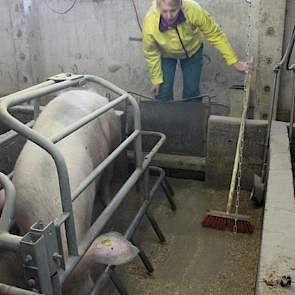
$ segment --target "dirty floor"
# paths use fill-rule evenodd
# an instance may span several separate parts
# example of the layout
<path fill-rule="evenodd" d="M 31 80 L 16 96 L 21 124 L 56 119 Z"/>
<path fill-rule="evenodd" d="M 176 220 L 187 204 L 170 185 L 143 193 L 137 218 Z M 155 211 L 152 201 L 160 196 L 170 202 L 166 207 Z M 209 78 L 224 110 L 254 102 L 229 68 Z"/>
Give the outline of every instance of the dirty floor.
<path fill-rule="evenodd" d="M 257 264 L 257 258 L 259 253 L 262 217 L 262 209 L 255 208 L 248 199 L 250 194 L 242 192 L 240 213 L 250 215 L 251 221 L 255 228 L 253 234 L 235 234 L 201 227 L 201 222 L 205 215 L 207 209 L 225 210 L 227 198 L 227 191 L 216 191 L 208 187 L 205 182 L 198 181 L 168 178 L 175 191 L 176 212 L 172 212 L 162 190 L 156 193 L 151 210 L 164 233 L 167 241 L 163 244 L 159 242 L 150 225 L 145 218 L 135 234 L 135 241 L 142 247 L 152 263 L 155 270 L 153 274 L 148 274 L 140 259 L 136 257 L 131 263 L 116 268 L 116 272 L 130 295 L 206 295 L 210 294 L 219 295 L 247 295 L 254 294 Z M 134 210 L 126 208 L 118 212 L 119 224 L 123 227 L 123 219 Z M 109 283 L 103 293 L 105 295 L 113 295 L 120 294 Z M 137 195 L 135 203 L 139 200 Z M 116 230 L 120 229 L 112 227 Z"/>

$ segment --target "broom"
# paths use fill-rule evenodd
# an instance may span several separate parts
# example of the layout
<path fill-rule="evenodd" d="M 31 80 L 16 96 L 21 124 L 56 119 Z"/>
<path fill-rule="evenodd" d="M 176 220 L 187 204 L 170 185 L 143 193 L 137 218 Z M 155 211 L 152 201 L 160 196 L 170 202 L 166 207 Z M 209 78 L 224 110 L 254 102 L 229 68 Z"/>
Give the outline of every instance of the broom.
<path fill-rule="evenodd" d="M 249 233 L 253 232 L 253 228 L 250 222 L 250 218 L 246 215 L 236 214 L 230 213 L 233 201 L 233 199 L 236 183 L 237 175 L 239 164 L 240 152 L 242 153 L 244 151 L 240 151 L 242 139 L 244 138 L 245 125 L 246 121 L 249 102 L 250 92 L 250 86 L 252 75 L 253 74 L 249 73 L 247 78 L 246 85 L 246 90 L 243 110 L 240 127 L 238 140 L 236 150 L 233 169 L 228 199 L 226 211 L 219 211 L 209 210 L 206 215 L 202 222 L 202 226 L 220 230 L 235 230 L 241 233 Z M 250 61 L 253 62 L 253 59 Z"/>

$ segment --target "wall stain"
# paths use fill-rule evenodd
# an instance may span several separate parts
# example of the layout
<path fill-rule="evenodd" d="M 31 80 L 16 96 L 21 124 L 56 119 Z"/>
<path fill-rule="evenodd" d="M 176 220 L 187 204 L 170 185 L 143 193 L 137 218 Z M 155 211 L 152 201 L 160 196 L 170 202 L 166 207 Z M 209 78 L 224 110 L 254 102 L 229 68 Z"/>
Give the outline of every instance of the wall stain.
<path fill-rule="evenodd" d="M 22 37 L 22 33 L 23 34 L 21 29 L 18 29 L 17 34 L 18 39 L 19 38 Z"/>
<path fill-rule="evenodd" d="M 115 65 L 110 65 L 108 68 L 109 72 L 113 73 L 119 71 L 117 70 L 121 69 L 121 66 L 119 65 L 113 64 Z"/>
<path fill-rule="evenodd" d="M 19 57 L 21 61 L 22 60 L 25 60 L 26 59 L 26 55 L 24 53 L 20 53 Z"/>
<path fill-rule="evenodd" d="M 64 71 L 65 73 L 64 67 L 62 65 L 58 65 L 58 68 L 61 70 L 59 71 L 63 73 Z"/>
<path fill-rule="evenodd" d="M 105 1 L 106 0 L 93 0 L 94 3 L 99 4 Z"/>
<path fill-rule="evenodd" d="M 72 73 L 77 74 L 78 74 L 79 70 L 78 65 L 76 64 L 74 64 L 72 68 L 71 66 L 71 69 Z"/>
<path fill-rule="evenodd" d="M 75 55 L 76 59 L 80 59 L 78 60 L 82 59 L 82 54 L 80 53 L 78 53 Z"/>

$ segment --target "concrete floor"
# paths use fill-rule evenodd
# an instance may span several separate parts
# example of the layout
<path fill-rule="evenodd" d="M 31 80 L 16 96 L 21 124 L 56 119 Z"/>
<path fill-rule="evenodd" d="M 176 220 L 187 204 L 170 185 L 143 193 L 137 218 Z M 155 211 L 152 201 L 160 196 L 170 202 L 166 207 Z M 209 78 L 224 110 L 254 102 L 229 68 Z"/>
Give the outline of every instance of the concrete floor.
<path fill-rule="evenodd" d="M 151 275 L 147 273 L 140 259 L 136 257 L 132 262 L 124 266 L 117 267 L 116 271 L 130 295 L 147 295 L 151 294 L 180 295 L 212 294 L 219 295 L 254 294 L 257 265 L 260 243 L 262 215 L 262 209 L 254 208 L 248 200 L 248 193 L 242 192 L 241 213 L 250 215 L 255 229 L 253 234 L 235 234 L 231 232 L 223 232 L 202 227 L 201 223 L 207 209 L 214 209 L 225 210 L 227 195 L 227 191 L 216 191 L 208 187 L 205 182 L 170 178 L 169 180 L 175 191 L 175 198 L 178 208 L 175 213 L 171 211 L 162 191 L 156 194 L 153 205 L 151 209 L 166 237 L 167 242 L 163 244 L 159 243 L 155 234 L 145 219 L 135 234 L 135 239 L 145 251 L 155 268 L 155 272 Z M 132 212 L 133 208 L 128 211 L 127 207 L 122 210 L 124 214 L 118 212 L 119 224 L 123 228 L 125 216 Z M 102 294 L 107 295 L 119 294 L 110 284 Z M 113 225 L 111 229 L 120 230 Z"/>

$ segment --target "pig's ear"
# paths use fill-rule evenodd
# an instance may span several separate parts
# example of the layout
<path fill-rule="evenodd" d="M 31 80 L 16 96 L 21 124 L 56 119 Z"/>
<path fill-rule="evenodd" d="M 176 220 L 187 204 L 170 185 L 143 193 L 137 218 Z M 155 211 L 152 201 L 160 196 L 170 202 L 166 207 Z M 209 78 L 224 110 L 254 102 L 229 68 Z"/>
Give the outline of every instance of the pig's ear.
<path fill-rule="evenodd" d="M 91 259 L 97 263 L 104 264 L 119 265 L 127 263 L 131 261 L 138 254 L 139 250 L 131 243 L 127 240 L 119 233 L 115 232 L 104 234 L 96 238 L 90 247 L 88 255 L 91 254 Z"/>

